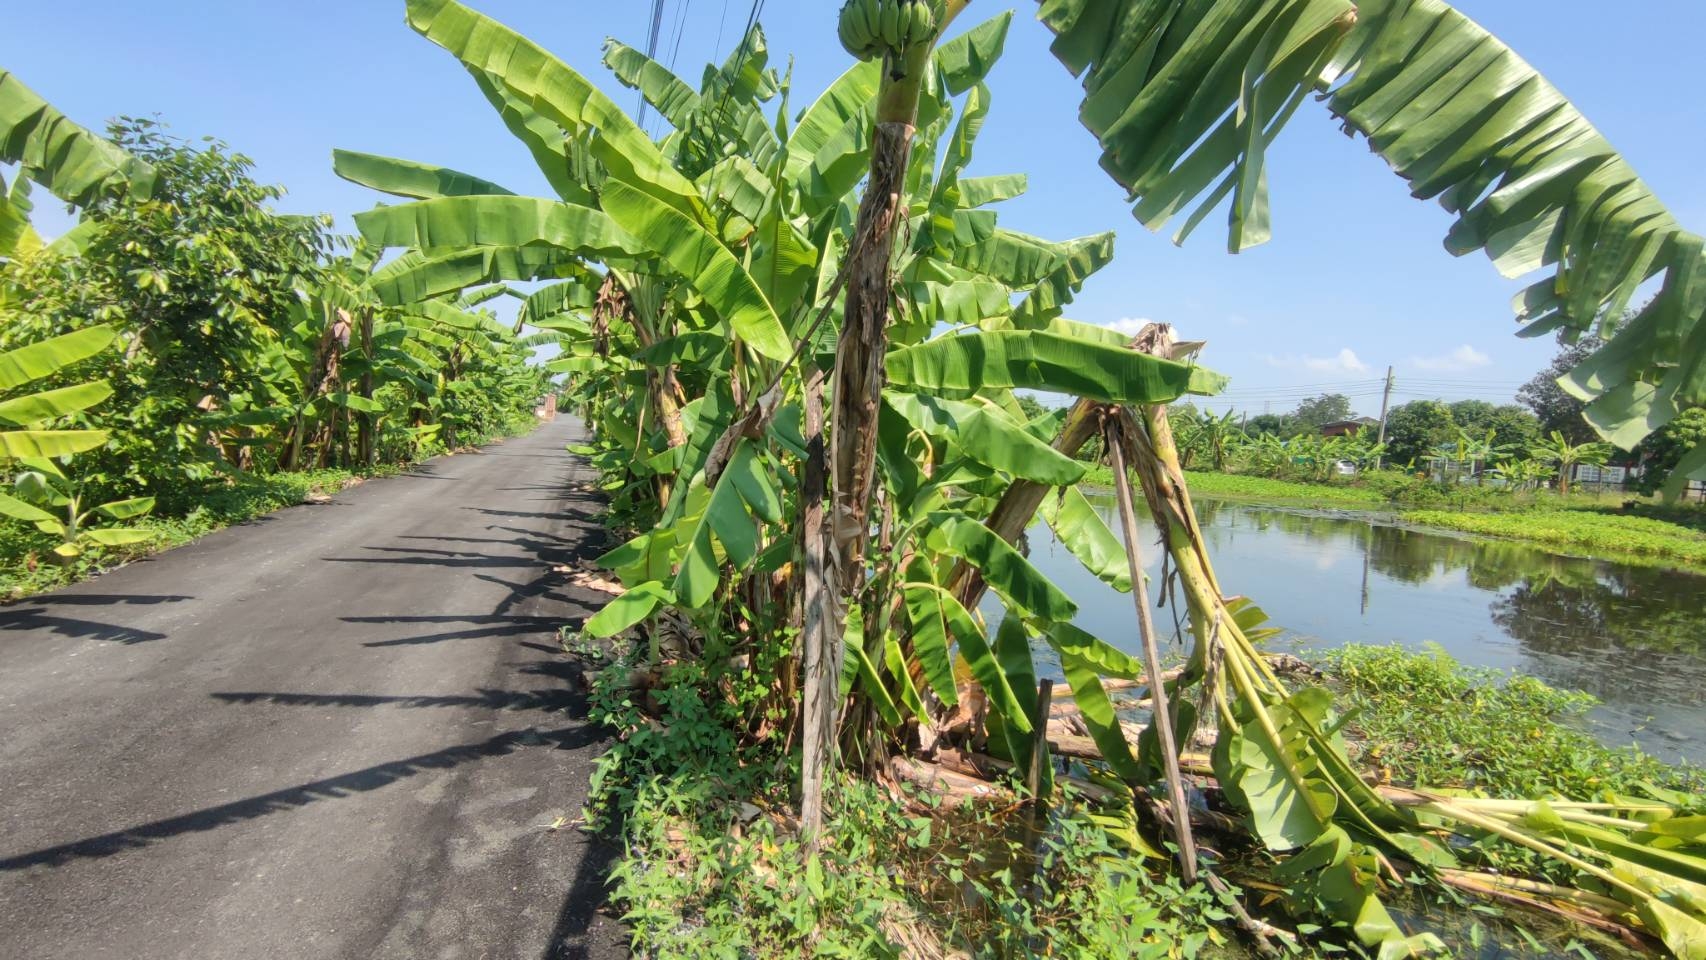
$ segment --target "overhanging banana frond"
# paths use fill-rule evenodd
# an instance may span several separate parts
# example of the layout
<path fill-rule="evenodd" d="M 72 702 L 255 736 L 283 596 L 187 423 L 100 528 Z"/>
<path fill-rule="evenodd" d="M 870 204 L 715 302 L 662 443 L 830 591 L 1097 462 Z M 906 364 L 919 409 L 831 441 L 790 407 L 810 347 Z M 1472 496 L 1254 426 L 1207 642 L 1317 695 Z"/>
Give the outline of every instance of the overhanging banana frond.
<path fill-rule="evenodd" d="M 514 195 L 512 191 L 484 179 L 452 169 L 376 155 L 338 149 L 333 150 L 333 170 L 341 178 L 387 193 L 422 200 L 459 196 L 484 195 Z"/>
<path fill-rule="evenodd" d="M 1233 251 L 1268 238 L 1264 156 L 1267 145 L 1311 89 L 1325 89 L 1328 108 L 1393 166 L 1418 198 L 1436 198 L 1457 217 L 1445 242 L 1454 255 L 1482 249 L 1508 277 L 1554 268 L 1513 303 L 1527 337 L 1561 331 L 1611 334 L 1610 343 L 1563 379 L 1564 387 L 1588 402 L 1587 418 L 1604 437 L 1627 448 L 1670 420 L 1680 408 L 1706 403 L 1706 270 L 1700 239 L 1684 229 L 1604 137 L 1533 67 L 1469 18 L 1439 0 L 1155 0 L 1135 4 L 1103 0 L 1041 0 L 1039 18 L 1057 35 L 1052 50 L 1086 87 L 1080 117 L 1102 143 L 1104 169 L 1130 191 L 1136 217 L 1154 230 L 1201 197 L 1177 238 L 1181 239 L 1229 195 Z M 1663 278 L 1660 292 L 1638 317 L 1617 327 L 1626 307 L 1642 284 Z"/>
<path fill-rule="evenodd" d="M 127 153 L 100 135 L 76 124 L 17 79 L 15 75 L 0 68 L 0 162 L 20 164 L 26 176 L 45 187 L 62 200 L 82 206 L 107 193 L 128 190 L 146 198 L 152 191 L 156 175 L 151 165 Z"/>

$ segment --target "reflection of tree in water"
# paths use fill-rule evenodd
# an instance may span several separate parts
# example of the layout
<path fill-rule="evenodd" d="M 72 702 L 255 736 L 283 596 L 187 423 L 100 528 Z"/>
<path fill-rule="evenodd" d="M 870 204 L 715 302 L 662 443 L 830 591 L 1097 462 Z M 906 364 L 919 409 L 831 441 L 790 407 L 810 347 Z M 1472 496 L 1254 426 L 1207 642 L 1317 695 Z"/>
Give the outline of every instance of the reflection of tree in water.
<path fill-rule="evenodd" d="M 1701 603 L 1706 587 L 1702 578 L 1671 570 L 1603 566 L 1596 578 L 1571 581 L 1558 580 L 1525 582 L 1493 602 L 1493 621 L 1533 652 L 1569 656 L 1584 646 L 1599 647 L 1613 645 L 1624 650 L 1661 654 L 1675 654 L 1706 659 L 1706 608 Z"/>
<path fill-rule="evenodd" d="M 1706 685 L 1706 611 L 1699 602 L 1706 588 L 1701 578 L 1676 571 L 1595 564 L 1598 576 L 1563 579 L 1533 578 L 1495 599 L 1491 611 L 1493 621 L 1544 666 L 1547 681 L 1555 685 L 1582 690 L 1641 715 L 1639 704 L 1690 703 Z"/>

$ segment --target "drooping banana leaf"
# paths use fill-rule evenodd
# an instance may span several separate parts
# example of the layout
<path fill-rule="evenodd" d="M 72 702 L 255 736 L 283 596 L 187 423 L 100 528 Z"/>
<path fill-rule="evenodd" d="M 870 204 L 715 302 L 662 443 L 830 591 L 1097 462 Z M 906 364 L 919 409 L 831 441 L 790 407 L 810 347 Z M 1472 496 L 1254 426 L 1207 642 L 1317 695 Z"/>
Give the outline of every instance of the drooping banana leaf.
<path fill-rule="evenodd" d="M 922 344 L 891 351 L 885 358 L 889 382 L 894 387 L 924 390 L 952 397 L 968 396 L 986 388 L 1026 388 L 1065 393 L 1111 403 L 1166 404 L 1189 392 L 1215 392 L 1225 379 L 1203 369 L 1096 342 L 1048 332 L 1003 330 L 940 337 Z"/>
<path fill-rule="evenodd" d="M 691 182 L 672 167 L 641 128 L 594 84 L 536 44 L 502 24 L 452 0 L 408 0 L 406 17 L 412 28 L 457 57 L 468 69 L 485 73 L 542 116 L 557 124 L 571 136 L 597 131 L 591 148 L 609 170 L 705 224 L 710 221 Z"/>
<path fill-rule="evenodd" d="M 1069 622 L 1077 612 L 1077 605 L 1057 586 L 1038 570 L 1013 547 L 983 524 L 963 514 L 943 512 L 930 515 L 931 527 L 927 541 L 931 548 L 966 562 L 977 568 L 984 580 L 1002 596 L 1019 614 L 1049 623 Z"/>
<path fill-rule="evenodd" d="M 397 305 L 418 302 L 485 283 L 559 278 L 574 276 L 584 271 L 581 258 L 573 252 L 549 246 L 473 247 L 449 251 L 409 251 L 375 271 L 371 280 L 372 292 L 384 304 Z"/>
<path fill-rule="evenodd" d="M 775 360 L 785 360 L 793 353 L 793 345 L 771 305 L 741 262 L 710 233 L 675 209 L 618 179 L 608 181 L 602 203 L 610 218 L 659 256 L 692 284 L 695 290 L 755 352 Z"/>
<path fill-rule="evenodd" d="M 635 241 L 600 210 L 554 200 L 513 196 L 452 196 L 372 209 L 353 216 L 357 227 L 368 242 L 378 248 L 403 247 L 450 250 L 473 246 L 494 247 L 548 246 L 587 257 L 642 252 Z"/>
<path fill-rule="evenodd" d="M 1132 588 L 1128 562 L 1123 545 L 1077 486 L 1066 486 L 1057 494 L 1046 497 L 1039 512 L 1061 543 L 1097 578 L 1122 592 L 1130 592 Z"/>
<path fill-rule="evenodd" d="M 333 149 L 333 169 L 337 175 L 347 180 L 390 194 L 422 200 L 450 197 L 481 195 L 514 195 L 512 191 L 473 175 L 443 167 L 360 152 Z"/>
<path fill-rule="evenodd" d="M 918 430 L 940 443 L 948 443 L 978 462 L 1022 478 L 1053 486 L 1069 486 L 1083 477 L 1084 466 L 1026 432 L 1022 424 L 1015 422 L 999 411 L 986 406 L 926 395 L 888 391 L 883 400 Z"/>
<path fill-rule="evenodd" d="M 1528 63 L 1477 24 L 1441 0 L 1359 0 L 1300 0 L 1164 0 L 1134 5 L 1101 0 L 1043 0 L 1038 17 L 1057 35 L 1052 50 L 1086 86 L 1080 116 L 1103 144 L 1102 167 L 1132 193 L 1137 219 L 1156 229 L 1187 204 L 1206 197 L 1194 220 L 1230 195 L 1233 249 L 1266 239 L 1264 148 L 1308 92 L 1326 85 L 1328 109 L 1390 163 L 1418 198 L 1436 198 L 1457 218 L 1446 239 L 1451 253 L 1484 250 L 1508 277 L 1552 268 L 1513 301 L 1525 336 L 1596 330 L 1611 340 L 1560 382 L 1588 404 L 1587 418 L 1604 437 L 1627 448 L 1689 406 L 1706 403 L 1706 276 L 1700 239 L 1685 230 L 1592 124 Z M 1639 288 L 1657 279 L 1660 290 L 1638 317 L 1623 323 L 1622 314 Z M 1706 453 L 1691 463 L 1706 468 Z"/>
<path fill-rule="evenodd" d="M 609 37 L 605 42 L 603 62 L 624 86 L 639 91 L 647 102 L 667 121 L 678 130 L 688 129 L 700 107 L 700 97 L 692 88 L 666 68 L 642 52 Z"/>
<path fill-rule="evenodd" d="M 72 364 L 96 355 L 113 343 L 116 333 L 108 326 L 93 326 L 67 334 L 0 353 L 0 390 L 9 390 L 29 382 L 49 376 Z"/>
<path fill-rule="evenodd" d="M 142 198 L 150 196 L 157 176 L 151 165 L 131 155 L 103 137 L 73 122 L 25 85 L 12 73 L 0 68 L 0 163 L 19 164 L 24 174 L 70 204 L 85 206 L 102 195 L 126 190 Z"/>

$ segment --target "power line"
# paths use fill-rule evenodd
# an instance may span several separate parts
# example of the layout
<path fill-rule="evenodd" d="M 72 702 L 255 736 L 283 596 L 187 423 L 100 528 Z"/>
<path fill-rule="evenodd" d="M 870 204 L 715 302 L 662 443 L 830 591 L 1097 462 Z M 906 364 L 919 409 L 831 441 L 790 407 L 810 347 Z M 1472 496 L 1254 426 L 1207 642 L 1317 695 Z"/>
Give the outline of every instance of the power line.
<path fill-rule="evenodd" d="M 655 60 L 662 22 L 662 17 L 665 0 L 653 0 L 653 5 L 646 54 L 649 59 Z M 647 105 L 643 90 L 638 95 L 639 104 L 637 110 L 637 125 L 643 128 L 645 124 Z"/>
<path fill-rule="evenodd" d="M 667 67 L 669 73 L 674 74 L 676 65 L 685 31 L 685 24 L 691 5 L 691 0 L 682 0 L 678 8 L 678 15 L 675 24 L 671 55 Z"/>

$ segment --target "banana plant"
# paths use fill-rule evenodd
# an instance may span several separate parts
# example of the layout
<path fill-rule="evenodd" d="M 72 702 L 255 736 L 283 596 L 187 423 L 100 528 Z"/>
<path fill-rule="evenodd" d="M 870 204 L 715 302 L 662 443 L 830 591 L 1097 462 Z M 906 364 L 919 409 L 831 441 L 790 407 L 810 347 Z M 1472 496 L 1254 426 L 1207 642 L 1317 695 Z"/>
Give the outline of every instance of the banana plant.
<path fill-rule="evenodd" d="M 0 399 L 0 426 L 19 429 L 0 429 L 0 462 L 9 459 L 62 457 L 99 447 L 108 440 L 105 431 L 86 429 L 42 429 L 43 425 L 80 413 L 106 400 L 113 391 L 103 382 L 86 382 Z M 0 353 L 0 397 L 14 392 L 28 383 L 48 378 L 107 349 L 116 339 L 112 328 L 93 325 L 81 330 Z"/>
<path fill-rule="evenodd" d="M 156 501 L 151 497 L 121 499 L 86 508 L 81 489 L 53 460 L 28 457 L 21 462 L 25 469 L 15 474 L 12 485 L 15 495 L 0 493 L 0 514 L 32 524 L 40 531 L 58 539 L 52 553 L 63 562 L 75 560 L 91 546 L 111 547 L 143 543 L 153 538 L 152 532 L 119 526 L 92 526 L 98 518 L 121 522 L 140 518 L 152 511 Z"/>
<path fill-rule="evenodd" d="M 1604 465 L 1613 453 L 1611 445 L 1603 442 L 1588 442 L 1574 445 L 1559 431 L 1552 431 L 1548 437 L 1531 445 L 1529 449 L 1532 458 L 1555 467 L 1558 484 L 1558 491 L 1562 496 L 1570 493 L 1570 483 L 1579 465 Z"/>

